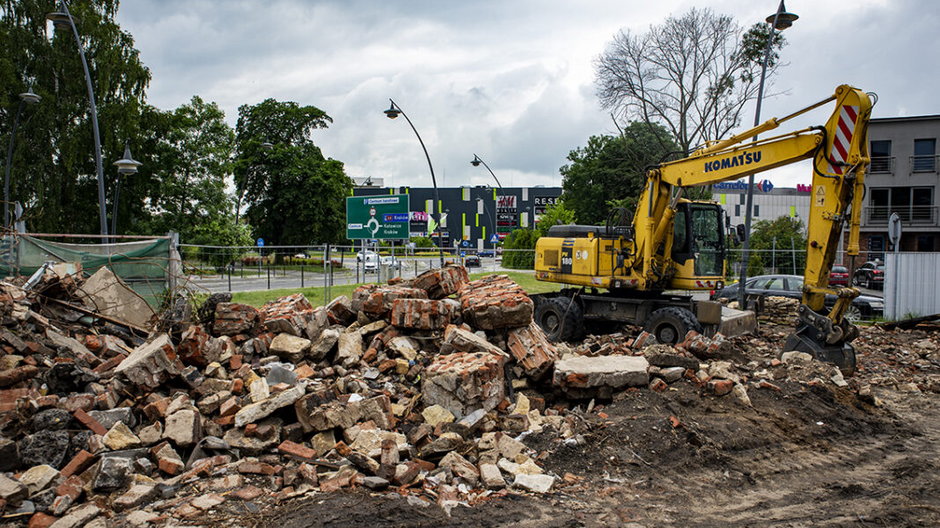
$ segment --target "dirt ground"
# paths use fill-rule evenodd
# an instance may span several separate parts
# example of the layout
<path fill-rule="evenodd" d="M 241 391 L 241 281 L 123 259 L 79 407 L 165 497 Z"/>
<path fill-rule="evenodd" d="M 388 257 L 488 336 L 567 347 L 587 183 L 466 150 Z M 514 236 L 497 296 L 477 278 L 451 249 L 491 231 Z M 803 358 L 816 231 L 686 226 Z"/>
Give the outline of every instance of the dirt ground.
<path fill-rule="evenodd" d="M 773 382 L 776 388 L 750 389 L 751 408 L 731 396 L 711 397 L 689 381 L 680 381 L 663 392 L 635 389 L 617 394 L 611 402 L 603 402 L 587 412 L 583 401 L 569 413 L 582 436 L 565 443 L 549 432 L 529 436 L 523 441 L 540 453 L 540 465 L 565 479 L 547 495 L 497 494 L 474 506 L 456 506 L 448 513 L 438 506 L 396 493 L 371 494 L 361 490 L 299 498 L 262 511 L 228 512 L 206 524 L 274 528 L 380 526 L 424 527 L 501 526 L 543 527 L 766 526 L 940 526 L 940 458 L 940 396 L 923 381 L 940 373 L 936 362 L 910 361 L 908 347 L 940 337 L 936 331 L 892 332 L 865 330 L 856 343 L 861 367 L 848 388 L 814 381 L 813 368 Z M 761 337 L 735 341 L 735 363 L 749 362 L 758 370 L 773 357 L 772 347 L 756 345 L 776 342 L 789 328 L 763 325 Z M 869 383 L 878 401 L 857 396 L 857 385 Z M 910 382 L 920 384 L 921 391 L 913 392 Z"/>

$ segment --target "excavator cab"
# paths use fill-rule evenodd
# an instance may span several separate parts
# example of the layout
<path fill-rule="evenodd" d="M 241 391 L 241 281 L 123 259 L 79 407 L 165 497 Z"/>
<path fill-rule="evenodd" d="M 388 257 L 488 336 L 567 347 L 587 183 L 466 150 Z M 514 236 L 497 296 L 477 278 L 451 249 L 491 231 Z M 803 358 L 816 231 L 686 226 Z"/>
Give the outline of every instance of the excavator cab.
<path fill-rule="evenodd" d="M 671 287 L 679 289 L 714 289 L 723 278 L 726 249 L 726 240 L 724 220 L 724 212 L 720 205 L 712 202 L 700 202 L 682 201 L 677 204 L 674 221 L 671 257 L 676 266 L 676 272 L 671 282 Z"/>

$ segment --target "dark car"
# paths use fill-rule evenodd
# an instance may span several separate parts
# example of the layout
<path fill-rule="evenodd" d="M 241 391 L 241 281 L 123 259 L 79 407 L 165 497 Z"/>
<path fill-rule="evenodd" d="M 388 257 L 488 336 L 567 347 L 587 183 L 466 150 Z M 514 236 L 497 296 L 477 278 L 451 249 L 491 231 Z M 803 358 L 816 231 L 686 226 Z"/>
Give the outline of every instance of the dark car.
<path fill-rule="evenodd" d="M 481 267 L 481 260 L 479 256 L 475 255 L 467 255 L 464 260 L 464 265 L 467 267 Z"/>
<path fill-rule="evenodd" d="M 829 286 L 835 286 L 839 285 L 844 286 L 848 286 L 849 280 L 849 272 L 847 268 L 843 266 L 834 266 L 831 272 L 830 271 Z"/>
<path fill-rule="evenodd" d="M 855 271 L 852 277 L 852 284 L 855 286 L 864 287 L 869 289 L 878 288 L 883 288 L 884 282 L 884 265 L 877 261 L 870 261 L 865 263 Z"/>
<path fill-rule="evenodd" d="M 487 249 L 479 251 L 478 255 L 481 257 L 494 257 L 496 254 L 495 250 L 490 249 Z"/>
<path fill-rule="evenodd" d="M 747 295 L 780 296 L 801 299 L 804 277 L 795 275 L 766 275 L 753 277 L 748 279 L 745 291 Z M 846 318 L 853 322 L 882 316 L 884 307 L 883 298 L 874 296 L 860 295 L 853 302 L 845 314 Z M 711 296 L 713 300 L 724 299 L 738 299 L 739 284 L 734 284 L 726 287 Z M 825 303 L 827 307 L 831 307 L 835 304 L 836 296 L 832 295 L 827 295 Z"/>

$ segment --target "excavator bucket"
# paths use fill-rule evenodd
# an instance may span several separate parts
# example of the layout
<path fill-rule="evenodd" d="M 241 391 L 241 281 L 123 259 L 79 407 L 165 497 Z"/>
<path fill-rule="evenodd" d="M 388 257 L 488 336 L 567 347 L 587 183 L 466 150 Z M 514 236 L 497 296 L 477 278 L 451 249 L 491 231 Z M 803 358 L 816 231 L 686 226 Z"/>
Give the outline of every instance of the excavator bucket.
<path fill-rule="evenodd" d="M 859 329 L 844 319 L 842 325 L 833 325 L 829 319 L 815 312 L 804 304 L 798 308 L 798 322 L 795 332 L 789 336 L 784 345 L 783 352 L 796 351 L 808 353 L 818 360 L 834 364 L 839 367 L 845 377 L 853 375 L 856 369 L 856 359 L 855 350 L 849 342 L 858 336 Z"/>

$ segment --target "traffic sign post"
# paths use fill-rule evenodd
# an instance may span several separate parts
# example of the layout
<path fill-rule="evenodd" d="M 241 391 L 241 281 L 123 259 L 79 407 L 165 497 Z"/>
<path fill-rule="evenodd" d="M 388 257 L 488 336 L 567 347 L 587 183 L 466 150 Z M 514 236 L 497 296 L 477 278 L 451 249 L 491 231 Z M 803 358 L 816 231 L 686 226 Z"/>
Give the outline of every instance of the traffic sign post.
<path fill-rule="evenodd" d="M 898 307 L 898 295 L 900 275 L 899 274 L 899 249 L 902 232 L 902 223 L 899 215 L 895 212 L 890 215 L 888 228 L 889 234 L 889 239 L 893 246 L 894 250 L 893 269 L 887 270 L 891 272 L 893 279 L 893 319 L 897 320 L 899 312 Z"/>
<path fill-rule="evenodd" d="M 408 195 L 381 195 L 377 196 L 346 197 L 346 238 L 353 240 L 364 239 L 388 240 L 393 239 L 408 239 L 410 234 L 410 201 Z"/>

